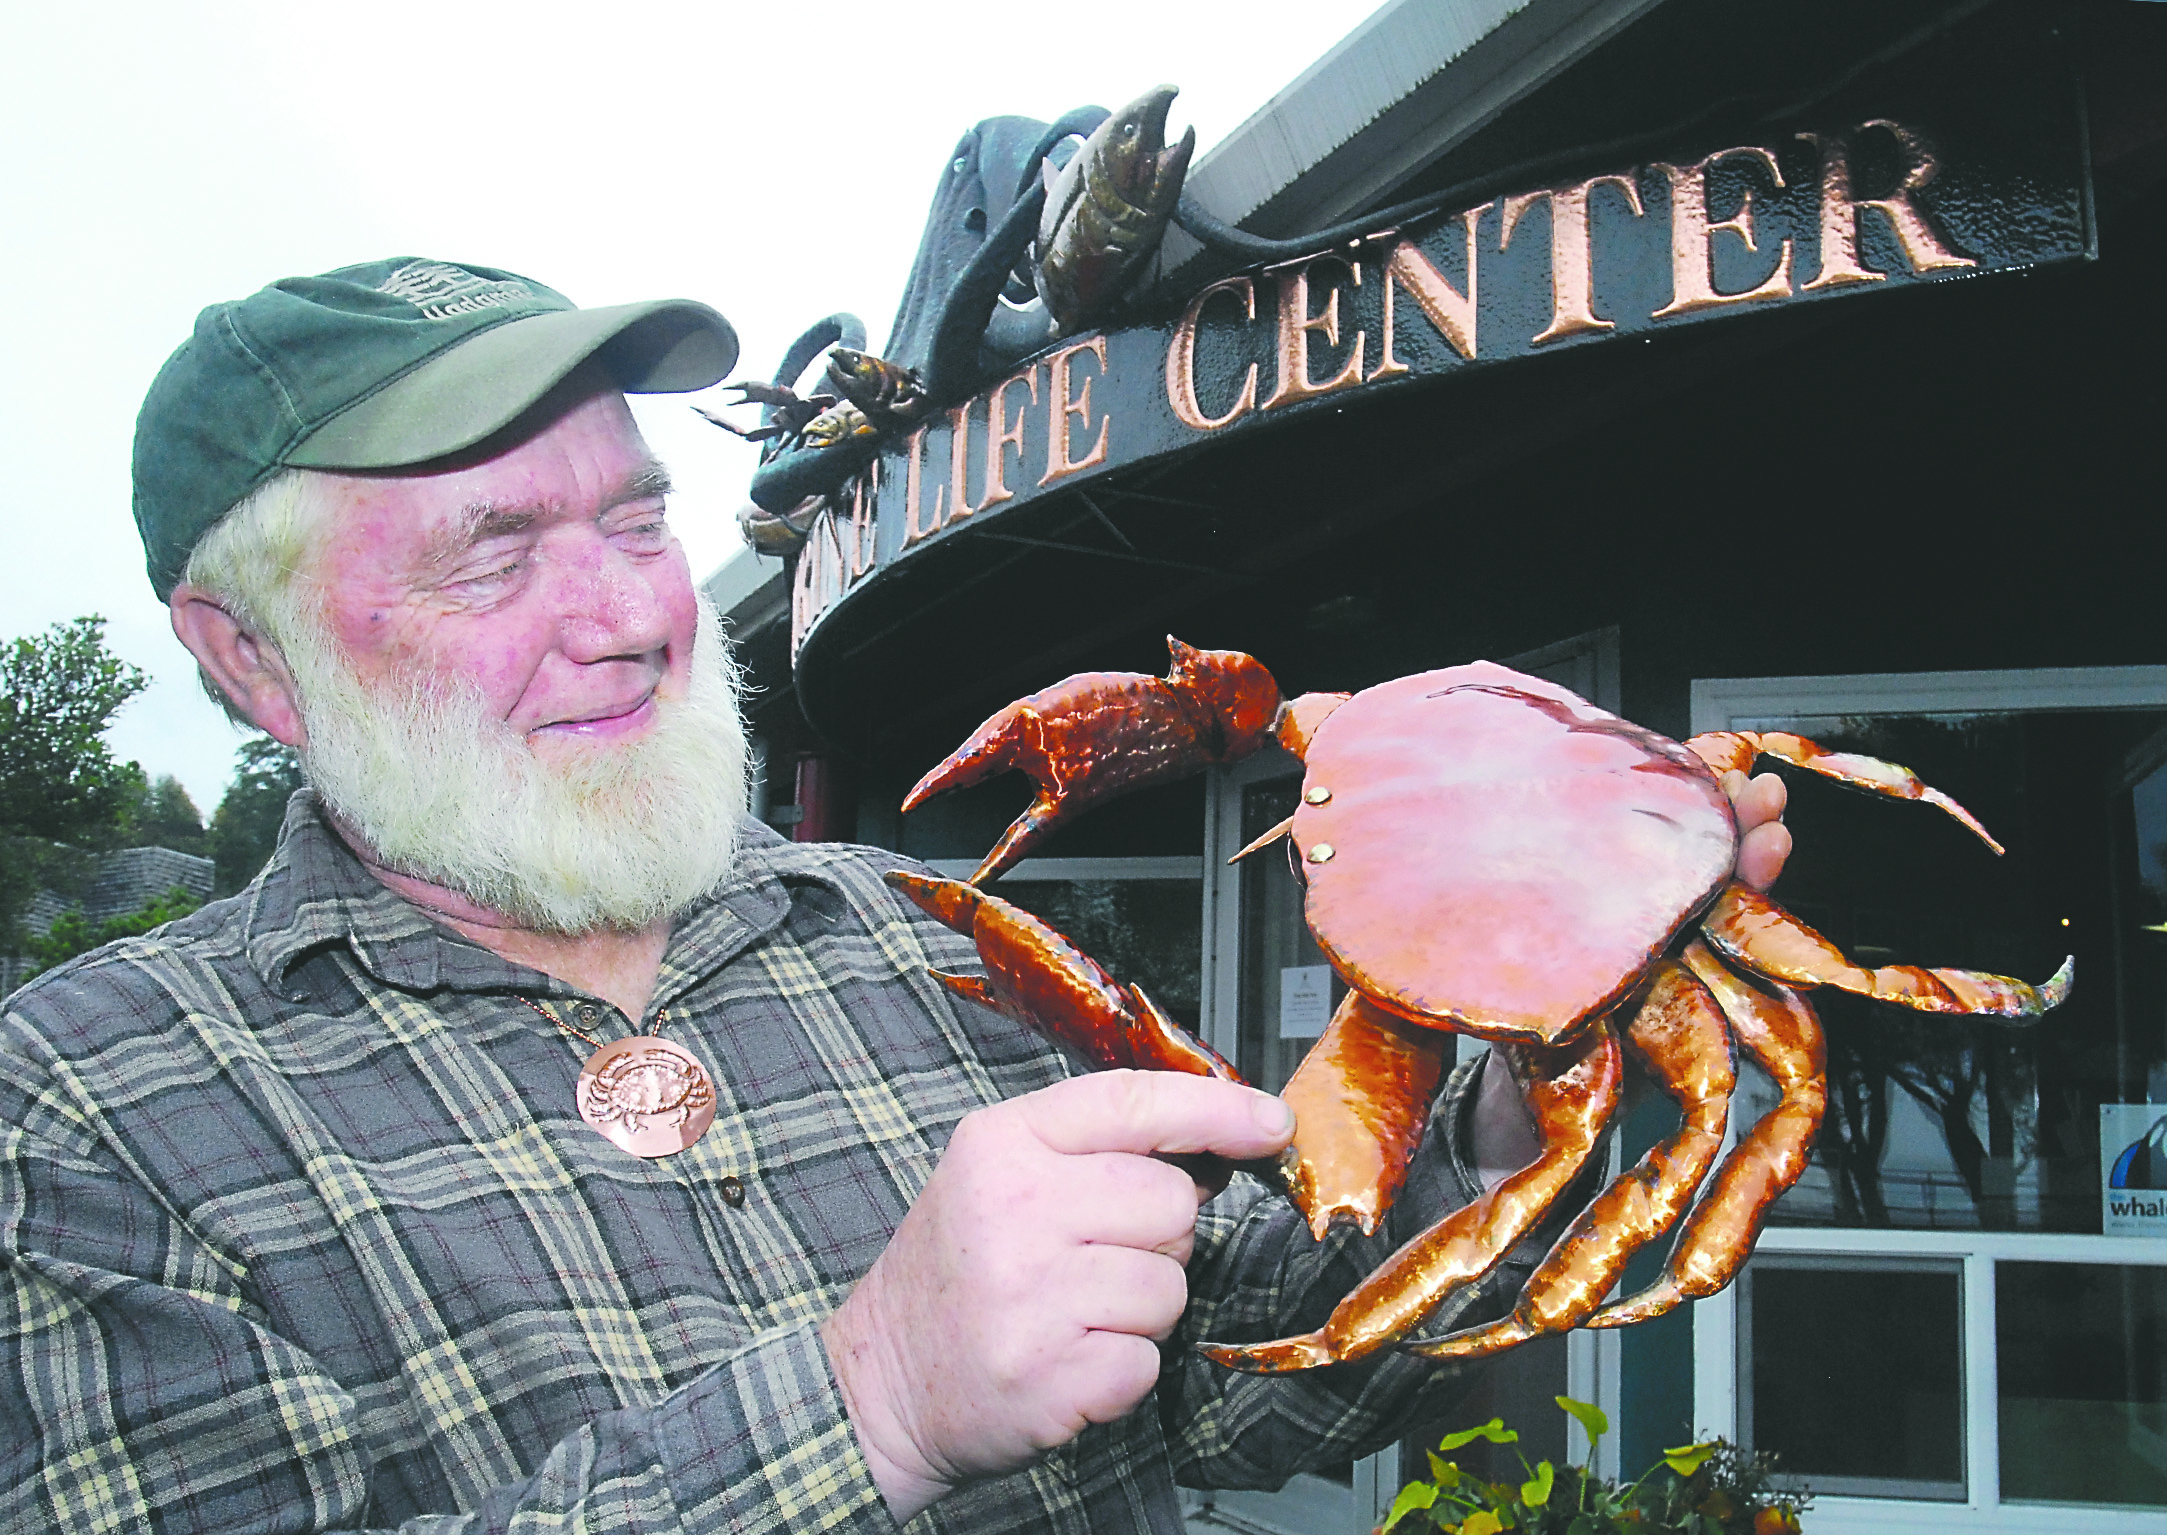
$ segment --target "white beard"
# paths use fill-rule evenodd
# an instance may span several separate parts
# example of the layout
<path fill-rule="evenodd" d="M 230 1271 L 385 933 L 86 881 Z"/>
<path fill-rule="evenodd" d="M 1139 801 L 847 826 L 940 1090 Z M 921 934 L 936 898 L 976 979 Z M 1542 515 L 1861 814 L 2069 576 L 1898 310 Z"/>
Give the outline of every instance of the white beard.
<path fill-rule="evenodd" d="M 564 743 L 546 759 L 487 709 L 477 691 L 466 685 L 367 688 L 320 626 L 284 647 L 299 689 L 308 744 L 301 757 L 310 782 L 328 805 L 388 868 L 453 890 L 534 930 L 573 935 L 605 928 L 636 930 L 681 911 L 729 874 L 748 801 L 746 737 L 719 615 L 703 594 L 686 698 L 656 701 L 657 722 L 645 736 L 626 744 Z"/>

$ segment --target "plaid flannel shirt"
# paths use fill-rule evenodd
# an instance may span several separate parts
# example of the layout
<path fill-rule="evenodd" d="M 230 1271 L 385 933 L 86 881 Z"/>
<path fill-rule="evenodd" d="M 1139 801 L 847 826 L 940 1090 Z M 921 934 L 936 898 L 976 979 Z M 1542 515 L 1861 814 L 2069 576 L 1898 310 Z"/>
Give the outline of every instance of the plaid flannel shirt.
<path fill-rule="evenodd" d="M 576 1117 L 572 1086 L 589 1047 L 548 1025 L 522 998 L 568 1011 L 605 1039 L 629 1027 L 607 1004 L 461 940 L 376 883 L 325 828 L 306 790 L 290 806 L 279 854 L 246 893 L 51 972 L 9 998 L 0 1047 L 0 1528 L 258 1532 L 357 1528 L 695 1531 L 894 1527 L 857 1446 L 816 1329 L 883 1248 L 963 1114 L 1063 1076 L 1059 1056 L 1005 1019 L 955 1002 L 924 971 L 975 965 L 971 946 L 890 893 L 879 876 L 900 860 L 870 849 L 790 844 L 755 826 L 734 875 L 674 924 L 649 1013 L 715 1074 L 714 1128 L 690 1150 L 652 1162 L 625 1155 Z M 1211 1367 L 1187 1345 L 1197 1337 L 1256 1339 L 1311 1325 L 1393 1244 L 1468 1195 L 1458 1157 L 1425 1149 L 1388 1233 L 1313 1242 L 1287 1204 L 1243 1178 L 1202 1213 L 1190 1276 L 1192 1299 L 1152 1404 L 1086 1433 L 1022 1473 L 965 1487 L 918 1517 L 913 1530 L 1178 1531 L 1176 1482 L 1261 1487 L 1384 1441 L 1452 1386 L 1452 1375 L 1404 1358 L 1266 1379 Z"/>

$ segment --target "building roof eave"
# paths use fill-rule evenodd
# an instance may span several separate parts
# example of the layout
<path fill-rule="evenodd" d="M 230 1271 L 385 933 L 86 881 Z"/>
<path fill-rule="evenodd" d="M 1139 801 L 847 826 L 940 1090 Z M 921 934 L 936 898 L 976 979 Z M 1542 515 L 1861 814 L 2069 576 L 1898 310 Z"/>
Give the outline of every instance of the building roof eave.
<path fill-rule="evenodd" d="M 1389 200 L 1394 189 L 1485 127 L 1501 113 L 1659 5 L 1663 0 L 1391 0 L 1196 162 L 1186 191 L 1215 215 L 1259 234 L 1284 236 L 1333 223 Z M 1176 228 L 1168 231 L 1162 269 L 1175 274 L 1205 253 L 1198 244 Z"/>
<path fill-rule="evenodd" d="M 787 563 L 781 558 L 760 554 L 748 545 L 733 551 L 700 585 L 700 589 L 714 604 L 730 628 L 740 637 L 788 611 Z"/>

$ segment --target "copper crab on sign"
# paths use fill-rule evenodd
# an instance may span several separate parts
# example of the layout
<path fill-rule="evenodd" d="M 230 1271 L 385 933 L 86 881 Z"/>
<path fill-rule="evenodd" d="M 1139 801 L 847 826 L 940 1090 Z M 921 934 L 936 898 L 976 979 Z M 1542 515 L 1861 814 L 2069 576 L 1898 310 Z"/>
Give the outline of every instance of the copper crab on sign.
<path fill-rule="evenodd" d="M 1318 1239 L 1339 1221 L 1373 1232 L 1402 1183 L 1440 1077 L 1446 1032 L 1488 1040 L 1519 1082 L 1543 1142 L 1535 1161 L 1407 1243 L 1348 1295 L 1316 1332 L 1270 1342 L 1202 1346 L 1222 1365 L 1272 1373 L 1361 1358 L 1391 1344 L 1435 1358 L 1481 1355 L 1568 1328 L 1628 1326 L 1724 1288 L 1748 1258 L 1768 1207 L 1802 1175 L 1826 1102 L 1824 1037 L 1803 991 L 1826 985 L 1929 1012 L 2035 1018 L 2066 997 L 2071 964 L 2042 986 L 1968 970 L 1857 966 L 1820 934 L 1732 877 L 1739 832 L 1718 776 L 1767 755 L 1863 790 L 1938 806 L 2001 852 L 1977 820 L 1905 768 L 1778 733 L 1716 732 L 1679 744 L 1607 713 L 1554 684 L 1485 661 L 1405 677 L 1356 693 L 1283 697 L 1266 667 L 1239 651 L 1200 651 L 1173 640 L 1170 675 L 1083 673 L 1002 709 L 911 791 L 904 808 L 1015 768 L 1040 790 L 967 884 L 897 871 L 889 881 L 978 945 L 985 977 L 940 976 L 952 990 L 1030 1025 L 1097 1063 L 1234 1076 L 1229 1064 L 1042 922 L 981 888 L 1073 812 L 1130 790 L 1247 756 L 1274 739 L 1305 763 L 1298 811 L 1248 850 L 1288 835 L 1306 885 L 1306 920 L 1349 993 L 1285 1090 L 1298 1128 L 1278 1171 Z M 1681 1107 L 1682 1124 L 1596 1198 L 1559 1238 L 1505 1319 L 1433 1340 L 1408 1337 L 1454 1289 L 1480 1281 L 1540 1220 L 1588 1162 L 1617 1103 L 1629 1056 Z M 1770 1075 L 1782 1098 L 1717 1167 L 1734 1080 L 1733 1043 Z M 1632 1253 L 1676 1225 L 1680 1231 L 1662 1276 L 1640 1293 L 1606 1304 Z"/>

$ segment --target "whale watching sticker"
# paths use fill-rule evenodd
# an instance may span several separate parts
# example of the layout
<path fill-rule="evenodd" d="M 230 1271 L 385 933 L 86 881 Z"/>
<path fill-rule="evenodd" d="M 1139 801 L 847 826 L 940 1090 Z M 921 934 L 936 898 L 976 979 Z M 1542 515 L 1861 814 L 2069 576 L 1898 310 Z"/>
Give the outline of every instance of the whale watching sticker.
<path fill-rule="evenodd" d="M 2167 1104 L 2101 1104 L 2102 1232 L 2106 1235 L 2167 1237 Z"/>

